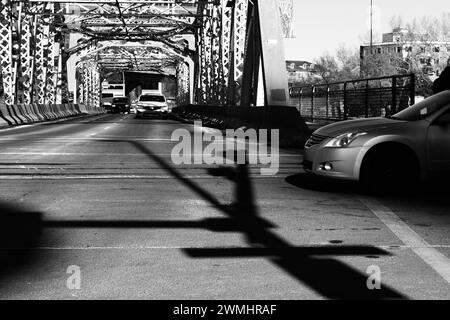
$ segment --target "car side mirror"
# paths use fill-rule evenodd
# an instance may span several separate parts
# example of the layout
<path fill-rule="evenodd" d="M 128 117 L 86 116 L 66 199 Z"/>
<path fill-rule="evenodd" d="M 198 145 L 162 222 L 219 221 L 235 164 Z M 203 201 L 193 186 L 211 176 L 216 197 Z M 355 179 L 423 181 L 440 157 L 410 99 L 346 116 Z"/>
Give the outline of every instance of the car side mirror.
<path fill-rule="evenodd" d="M 447 113 L 441 116 L 437 119 L 436 124 L 440 126 L 445 126 L 450 125 L 450 113 Z"/>

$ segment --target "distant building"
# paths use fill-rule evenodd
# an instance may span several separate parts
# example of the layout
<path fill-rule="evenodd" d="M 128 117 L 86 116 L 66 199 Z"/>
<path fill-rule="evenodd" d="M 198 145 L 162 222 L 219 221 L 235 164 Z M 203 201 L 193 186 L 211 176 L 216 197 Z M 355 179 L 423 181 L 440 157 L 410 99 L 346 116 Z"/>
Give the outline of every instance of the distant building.
<path fill-rule="evenodd" d="M 392 32 L 383 34 L 381 43 L 375 43 L 371 46 L 367 45 L 360 46 L 360 52 L 361 66 L 365 59 L 370 57 L 380 55 L 400 56 L 405 61 L 408 59 L 414 59 L 417 65 L 422 67 L 423 72 L 433 79 L 437 78 L 447 64 L 450 58 L 450 41 L 430 41 L 420 34 L 410 34 L 408 30 L 404 28 L 395 28 Z"/>
<path fill-rule="evenodd" d="M 316 65 L 313 63 L 305 61 L 296 61 L 290 60 L 286 62 L 286 67 L 288 78 L 289 87 L 296 83 L 303 82 L 308 79 L 312 77 L 317 77 L 317 72 Z"/>

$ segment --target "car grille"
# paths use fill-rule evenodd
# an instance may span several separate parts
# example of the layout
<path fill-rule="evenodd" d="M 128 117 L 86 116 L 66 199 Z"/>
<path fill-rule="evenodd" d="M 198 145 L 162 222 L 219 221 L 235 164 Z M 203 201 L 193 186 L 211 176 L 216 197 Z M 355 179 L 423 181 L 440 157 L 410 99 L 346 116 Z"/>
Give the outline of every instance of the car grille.
<path fill-rule="evenodd" d="M 317 145 L 321 143 L 326 139 L 329 137 L 313 134 L 308 140 L 305 145 L 305 147 L 309 148 L 315 145 Z"/>

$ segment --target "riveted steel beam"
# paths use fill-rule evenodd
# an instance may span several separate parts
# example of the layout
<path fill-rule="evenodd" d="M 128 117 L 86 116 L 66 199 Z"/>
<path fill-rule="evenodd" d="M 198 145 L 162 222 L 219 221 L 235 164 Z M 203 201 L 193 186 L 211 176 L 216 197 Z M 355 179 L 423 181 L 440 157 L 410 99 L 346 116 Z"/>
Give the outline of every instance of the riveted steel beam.
<path fill-rule="evenodd" d="M 180 60 L 176 68 L 177 91 L 176 101 L 178 105 L 186 105 L 190 103 L 190 84 L 191 78 L 190 80 L 189 66 L 185 62 Z"/>
<path fill-rule="evenodd" d="M 12 25 L 13 27 L 12 7 L 12 3 L 8 0 L 0 0 L 0 55 L 1 73 L 3 85 L 3 90 L 5 104 L 10 105 L 15 104 L 15 79 L 13 75 L 13 58 L 13 42 L 12 38 L 13 34 Z"/>
<path fill-rule="evenodd" d="M 27 4 L 25 3 L 20 3 L 19 18 L 19 22 L 18 27 L 20 35 L 19 41 L 20 49 L 20 65 L 18 75 L 16 82 L 21 85 L 21 94 L 18 102 L 26 104 L 30 104 L 33 102 L 32 95 L 33 62 L 32 41 L 33 31 L 32 18 L 26 14 Z"/>
<path fill-rule="evenodd" d="M 51 37 L 49 24 L 51 19 L 49 16 L 43 16 L 37 20 L 36 39 L 35 66 L 35 88 L 36 100 L 39 104 L 43 104 L 47 103 L 47 77 L 52 74 L 52 70 L 48 69 L 53 67 L 52 59 L 49 59 L 49 55 L 50 37 Z M 51 3 L 47 8 L 50 13 L 53 9 L 53 5 Z M 51 53 L 53 53 L 53 49 L 51 49 Z"/>

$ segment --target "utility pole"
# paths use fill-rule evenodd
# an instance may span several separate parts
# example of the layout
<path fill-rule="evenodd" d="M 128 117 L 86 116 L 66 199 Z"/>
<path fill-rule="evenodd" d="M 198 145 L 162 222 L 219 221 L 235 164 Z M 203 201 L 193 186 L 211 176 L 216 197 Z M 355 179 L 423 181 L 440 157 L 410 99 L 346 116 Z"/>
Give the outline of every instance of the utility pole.
<path fill-rule="evenodd" d="M 372 55 L 373 51 L 372 53 L 373 46 L 373 0 L 370 0 L 370 49 Z"/>

